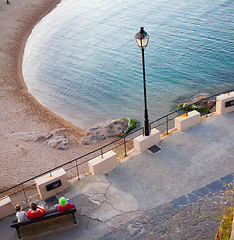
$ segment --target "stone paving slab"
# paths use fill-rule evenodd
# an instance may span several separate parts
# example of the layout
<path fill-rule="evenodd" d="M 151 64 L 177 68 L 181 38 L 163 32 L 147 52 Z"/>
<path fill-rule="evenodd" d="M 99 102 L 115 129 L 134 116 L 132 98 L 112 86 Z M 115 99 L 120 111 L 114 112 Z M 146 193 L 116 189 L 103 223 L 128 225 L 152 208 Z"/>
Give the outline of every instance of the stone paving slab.
<path fill-rule="evenodd" d="M 215 239 L 215 236 L 220 223 L 220 219 L 224 211 L 224 208 L 230 204 L 230 187 L 227 185 L 234 183 L 234 172 L 226 176 L 203 187 L 193 192 L 182 196 L 174 200 L 150 210 L 146 211 L 143 215 L 139 216 L 127 223 L 103 236 L 99 240 L 110 240 L 135 239 L 133 240 L 142 239 L 178 240 Z"/>

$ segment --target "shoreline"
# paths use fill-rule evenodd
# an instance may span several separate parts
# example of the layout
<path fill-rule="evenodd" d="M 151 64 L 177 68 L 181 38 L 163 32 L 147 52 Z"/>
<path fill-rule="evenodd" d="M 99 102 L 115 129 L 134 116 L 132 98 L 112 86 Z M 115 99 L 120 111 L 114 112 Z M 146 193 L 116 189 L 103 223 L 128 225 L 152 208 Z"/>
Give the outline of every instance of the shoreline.
<path fill-rule="evenodd" d="M 23 77 L 22 70 L 22 64 L 25 46 L 28 38 L 30 35 L 33 29 L 43 18 L 57 7 L 61 0 L 50 0 L 48 1 L 44 0 L 40 0 L 41 3 L 33 4 L 34 8 L 31 14 L 24 15 L 24 19 L 25 21 L 22 25 L 20 31 L 22 33 L 15 37 L 15 49 L 8 49 L 12 56 L 12 50 L 15 57 L 12 63 L 8 67 L 7 72 L 11 74 L 14 79 L 14 87 L 13 91 L 9 92 L 14 97 L 18 100 L 26 105 L 26 111 L 27 115 L 36 115 L 39 117 L 39 121 L 42 121 L 50 126 L 65 127 L 67 128 L 79 137 L 84 137 L 85 131 L 80 128 L 76 125 L 64 119 L 53 112 L 38 102 L 36 98 L 29 92 L 26 84 Z M 5 8 L 7 7 L 12 8 L 17 3 L 14 1 L 10 1 L 10 4 L 5 4 Z M 8 84 L 12 84 L 12 77 L 11 82 L 9 81 L 5 83 Z M 30 4 L 27 0 L 25 5 Z M 17 66 L 18 71 L 15 70 L 15 66 Z M 20 49 L 18 51 L 13 51 L 16 49 Z M 24 13 L 24 10 L 19 12 Z M 20 22 L 20 16 L 18 16 L 19 20 Z M 16 7 L 22 6 L 21 4 Z M 35 16 L 34 12 L 37 12 Z M 14 65 L 13 70 L 12 69 L 13 64 Z M 34 18 L 32 22 L 32 18 Z"/>
<path fill-rule="evenodd" d="M 0 55 L 0 140 L 1 144 L 0 151 L 0 166 L 1 170 L 0 175 L 0 189 L 14 185 L 40 173 L 73 159 L 83 154 L 90 149 L 80 145 L 81 141 L 86 132 L 74 124 L 57 115 L 39 103 L 28 90 L 22 74 L 22 63 L 25 45 L 28 38 L 32 30 L 41 19 L 54 10 L 61 0 L 41 0 L 38 2 L 32 2 L 28 0 L 20 1 L 10 0 L 10 5 L 3 1 L 0 2 L 0 26 L 1 30 Z M 15 136 L 19 133 L 40 132 L 47 133 L 58 128 L 66 128 L 65 134 L 69 137 L 70 145 L 69 150 L 57 150 L 41 142 L 31 142 Z"/>
<path fill-rule="evenodd" d="M 28 90 L 22 74 L 22 63 L 25 45 L 28 38 L 32 30 L 39 21 L 53 10 L 62 0 L 41 0 L 38 2 L 32 2 L 28 0 L 21 1 L 11 0 L 9 5 L 4 2 L 0 2 L 0 27 L 2 31 L 0 33 L 1 38 L 0 47 L 0 140 L 1 144 L 0 151 L 0 166 L 1 170 L 0 175 L 0 189 L 9 187 L 39 174 L 78 157 L 106 142 L 103 142 L 87 147 L 80 145 L 81 141 L 85 134 L 84 130 L 72 123 L 65 120 L 39 103 Z M 40 132 L 46 133 L 59 128 L 64 128 L 68 129 L 65 133 L 69 138 L 71 147 L 67 150 L 58 150 L 51 147 L 42 142 L 38 142 L 28 141 L 22 138 L 18 137 L 19 133 Z"/>
<path fill-rule="evenodd" d="M 27 40 L 31 33 L 34 27 L 47 15 L 57 7 L 57 5 L 62 1 L 60 0 L 50 0 L 49 2 L 43 0 L 43 4 L 45 4 L 45 5 L 42 10 L 41 8 L 39 14 L 38 14 L 35 22 L 30 25 L 32 26 L 27 26 L 27 33 L 23 37 L 21 43 L 18 59 L 18 75 L 20 82 L 22 86 L 22 91 L 23 95 L 20 100 L 24 101 L 25 102 L 29 105 L 30 109 L 30 114 L 42 115 L 42 118 L 39 119 L 43 121 L 45 120 L 45 113 L 50 119 L 50 121 L 52 121 L 62 126 L 59 127 L 69 127 L 69 129 L 71 129 L 73 134 L 77 133 L 76 131 L 78 131 L 78 135 L 81 134 L 82 136 L 85 132 L 78 126 L 68 121 L 67 121 L 50 110 L 38 102 L 36 98 L 29 92 L 26 84 L 23 77 L 22 70 L 22 66 L 23 58 L 25 47 Z"/>

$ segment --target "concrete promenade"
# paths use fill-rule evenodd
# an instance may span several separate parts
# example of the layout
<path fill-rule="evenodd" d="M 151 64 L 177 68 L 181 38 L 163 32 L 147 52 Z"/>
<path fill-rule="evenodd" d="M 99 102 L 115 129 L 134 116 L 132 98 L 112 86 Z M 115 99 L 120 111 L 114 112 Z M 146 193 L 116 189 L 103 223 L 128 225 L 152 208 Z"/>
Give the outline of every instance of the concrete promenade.
<path fill-rule="evenodd" d="M 82 211 L 78 217 L 79 225 L 63 231 L 33 239 L 46 239 L 50 240 L 69 239 L 167 239 L 198 239 L 214 239 L 219 222 L 217 216 L 222 213 L 222 207 L 227 201 L 228 197 L 225 193 L 229 183 L 233 183 L 234 177 L 234 112 L 221 116 L 214 116 L 204 119 L 201 124 L 185 131 L 172 134 L 158 144 L 162 151 L 155 153 L 148 151 L 139 154 L 135 153 L 130 154 L 127 160 L 112 171 L 104 175 L 84 177 L 78 183 L 75 178 L 71 182 L 71 188 L 56 197 L 64 196 L 70 199 Z M 0 221 L 0 239 L 16 239 L 16 231 L 8 227 L 13 216 Z"/>

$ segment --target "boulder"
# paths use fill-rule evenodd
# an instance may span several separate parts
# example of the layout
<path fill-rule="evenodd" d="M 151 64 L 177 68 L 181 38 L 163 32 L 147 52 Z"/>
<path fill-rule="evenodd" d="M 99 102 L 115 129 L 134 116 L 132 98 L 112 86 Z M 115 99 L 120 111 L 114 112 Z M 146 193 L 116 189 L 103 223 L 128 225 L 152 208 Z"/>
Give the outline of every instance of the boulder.
<path fill-rule="evenodd" d="M 50 138 L 51 139 L 47 141 L 48 145 L 54 148 L 60 149 L 61 150 L 65 150 L 69 148 L 69 142 L 68 138 L 64 135 L 62 136 L 58 136 L 54 135 Z"/>
<path fill-rule="evenodd" d="M 215 111 L 216 105 L 216 100 L 210 99 L 204 99 L 205 98 L 209 97 L 210 95 L 207 93 L 199 93 L 192 98 L 188 100 L 188 102 L 178 105 L 178 109 L 182 108 L 186 106 L 191 105 L 191 106 L 187 108 L 188 111 L 195 110 L 196 110 L 201 113 L 210 113 Z M 196 102 L 203 99 L 204 100 L 197 103 Z M 186 109 L 182 109 L 185 111 L 186 111 Z"/>
<path fill-rule="evenodd" d="M 37 142 L 41 140 L 44 140 L 44 134 L 41 132 L 30 132 L 26 133 L 24 132 L 20 132 L 18 133 L 13 133 L 12 136 L 15 137 L 20 137 L 20 138 L 25 140 L 26 141 L 32 141 Z"/>
<path fill-rule="evenodd" d="M 33 141 L 36 142 L 43 141 L 44 139 L 44 134 L 40 133 L 42 134 L 38 134 L 35 136 Z"/>
<path fill-rule="evenodd" d="M 211 95 L 208 93 L 201 93 L 197 94 L 192 98 L 188 101 L 192 103 L 195 102 L 196 102 L 205 98 L 209 97 Z"/>
<path fill-rule="evenodd" d="M 67 129 L 65 128 L 58 128 L 60 129 L 56 129 L 50 132 L 50 134 L 54 135 L 58 135 L 65 132 Z"/>
<path fill-rule="evenodd" d="M 62 129 L 57 129 L 47 133 L 37 132 L 19 133 L 14 133 L 13 136 L 19 137 L 23 139 L 24 139 L 24 141 L 43 142 L 45 142 L 50 146 L 58 149 L 65 150 L 69 148 L 69 139 L 64 135 L 62 135 L 60 134 L 67 130 L 64 128 L 60 128 Z"/>
<path fill-rule="evenodd" d="M 127 128 L 128 128 L 129 120 L 130 119 L 124 118 L 120 118 L 122 119 L 110 120 L 109 121 L 99 124 L 99 125 L 89 129 L 86 135 L 82 141 L 83 144 L 86 145 L 93 144 L 93 143 L 101 141 L 105 139 L 119 136 L 123 135 Z"/>

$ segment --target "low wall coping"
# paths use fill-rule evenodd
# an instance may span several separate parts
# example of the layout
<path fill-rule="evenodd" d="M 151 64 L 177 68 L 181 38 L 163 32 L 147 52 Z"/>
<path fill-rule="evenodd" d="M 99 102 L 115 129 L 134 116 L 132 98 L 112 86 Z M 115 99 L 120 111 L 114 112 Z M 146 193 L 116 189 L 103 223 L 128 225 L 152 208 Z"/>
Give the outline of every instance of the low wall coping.
<path fill-rule="evenodd" d="M 234 101 L 234 92 L 229 92 L 231 93 L 222 94 L 216 97 L 216 113 L 220 115 L 225 114 L 231 112 L 233 112 L 234 110 L 234 105 L 226 106 L 226 103 L 230 101 Z"/>
<path fill-rule="evenodd" d="M 1 207 L 7 204 L 11 203 L 11 201 L 10 197 L 6 196 L 8 197 L 4 197 L 0 199 L 0 207 Z"/>
<path fill-rule="evenodd" d="M 231 93 L 222 94 L 218 96 L 217 95 L 217 99 L 222 100 L 228 100 L 234 97 L 234 92 L 229 92 Z"/>
<path fill-rule="evenodd" d="M 182 121 L 187 120 L 192 117 L 199 115 L 201 114 L 195 110 L 194 110 L 190 112 L 189 112 L 186 114 L 181 115 L 176 118 L 180 121 Z"/>
<path fill-rule="evenodd" d="M 54 171 L 51 172 L 51 176 L 49 172 L 48 174 L 42 176 L 35 179 L 36 184 L 39 185 L 46 183 L 49 181 L 53 180 L 61 176 L 61 175 L 65 175 L 66 173 L 64 169 L 63 168 L 59 168 L 61 169 L 58 169 Z"/>
<path fill-rule="evenodd" d="M 160 134 L 160 131 L 159 130 L 154 128 L 155 129 L 152 129 L 149 136 L 147 136 L 141 135 L 135 138 L 138 142 L 141 142 L 146 140 L 144 139 L 150 138 L 154 135 L 156 134 Z"/>
<path fill-rule="evenodd" d="M 186 114 L 184 114 L 175 118 L 175 127 L 178 131 L 182 131 L 194 126 L 200 123 L 200 115 L 201 115 L 198 111 L 194 110 L 190 112 L 189 112 Z"/>
<path fill-rule="evenodd" d="M 111 150 L 103 154 L 103 158 L 102 156 L 99 156 L 89 161 L 88 164 L 90 173 L 94 174 L 92 175 L 97 175 L 99 174 L 108 172 L 115 168 L 117 165 L 117 156 L 115 152 Z"/>
<path fill-rule="evenodd" d="M 89 161 L 89 163 L 92 163 L 90 164 L 95 165 L 101 163 L 104 159 L 109 158 L 116 155 L 116 154 L 115 152 L 111 150 L 112 151 L 109 151 L 103 154 L 103 158 L 102 156 L 99 156 Z"/>

